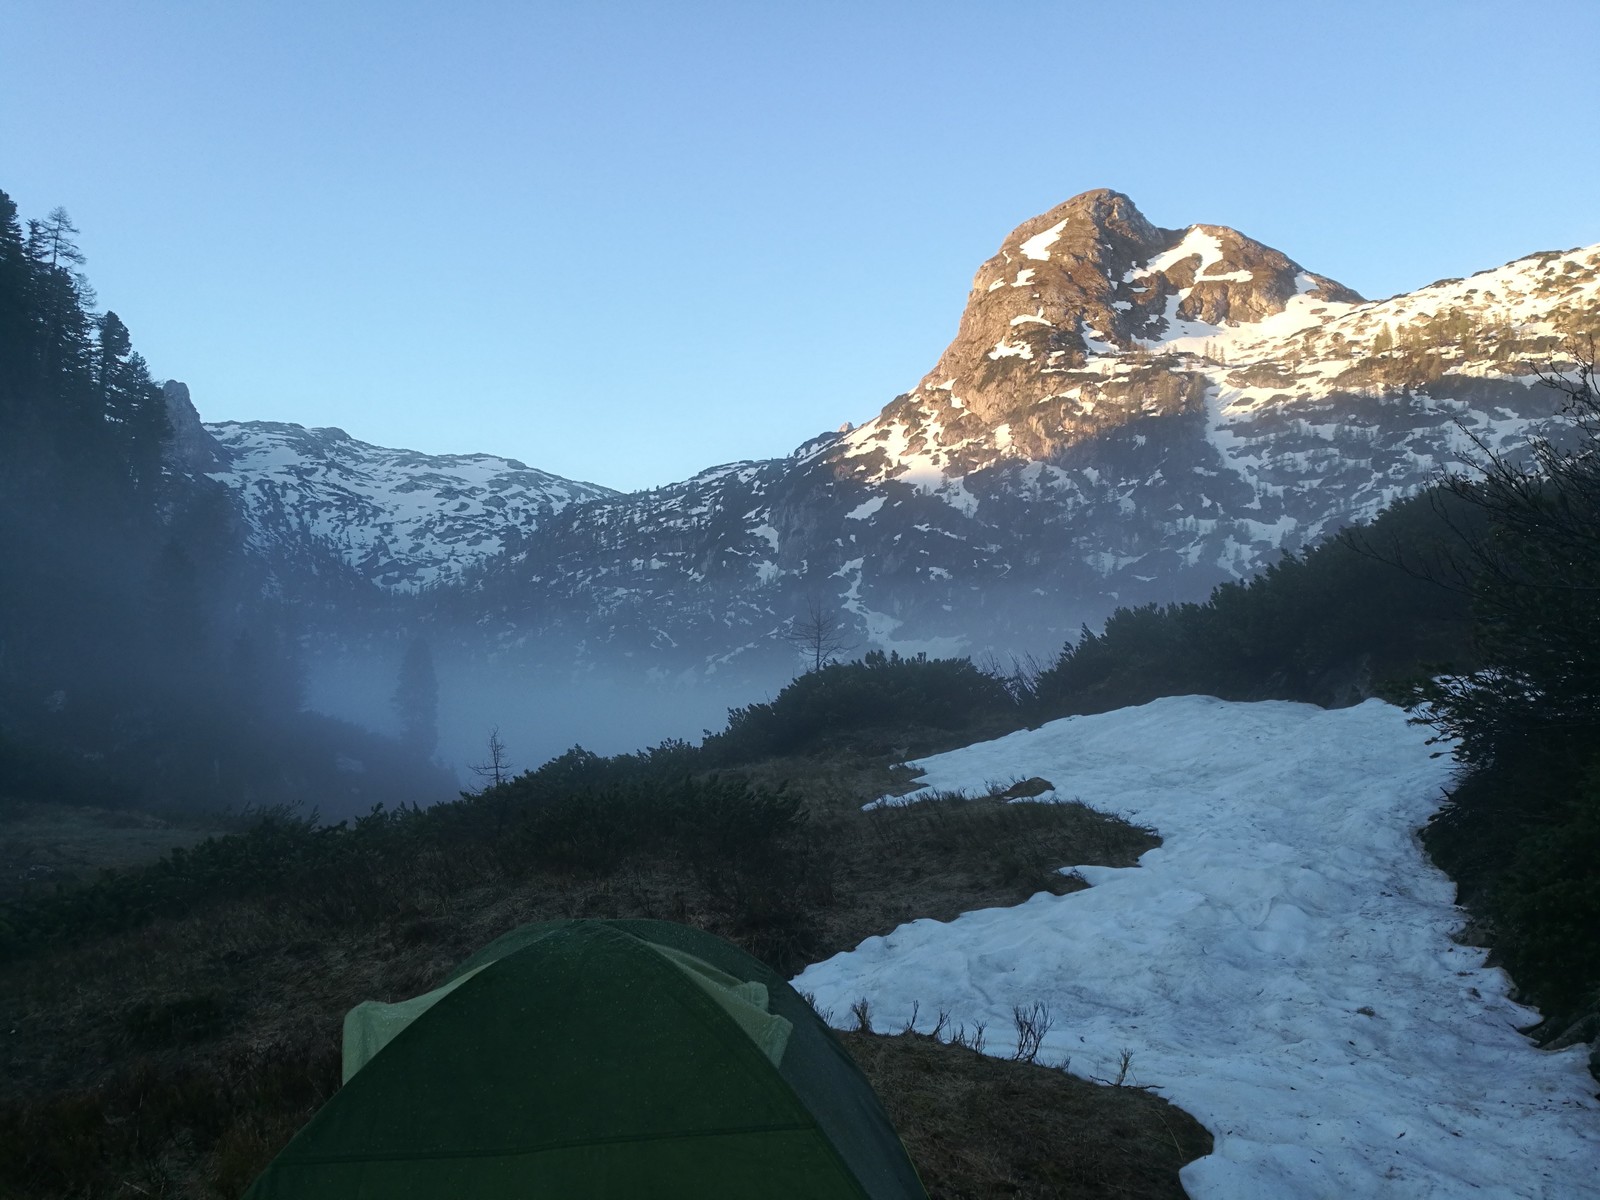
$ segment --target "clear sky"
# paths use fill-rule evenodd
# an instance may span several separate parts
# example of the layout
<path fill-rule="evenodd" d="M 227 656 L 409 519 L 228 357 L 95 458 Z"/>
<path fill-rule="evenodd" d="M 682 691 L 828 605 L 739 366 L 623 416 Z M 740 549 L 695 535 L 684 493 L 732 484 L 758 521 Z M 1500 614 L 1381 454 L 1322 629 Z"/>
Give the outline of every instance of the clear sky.
<path fill-rule="evenodd" d="M 1496 265 L 1531 251 L 1600 242 L 1600 105 L 1592 82 L 1600 3 L 1102 0 L 1098 3 L 612 0 L 524 3 L 0 0 L 0 184 L 30 217 L 62 204 L 77 222 L 101 304 L 121 314 L 157 376 L 186 380 L 205 419 L 270 419 L 339 426 L 363 440 L 433 452 L 494 451 L 564 475 L 629 489 L 671 481 L 723 460 L 783 454 L 818 431 L 865 420 L 929 369 L 954 331 L 973 273 L 1014 225 L 1089 187 L 1118 188 L 1159 225 L 1230 224 L 1374 298 Z"/>

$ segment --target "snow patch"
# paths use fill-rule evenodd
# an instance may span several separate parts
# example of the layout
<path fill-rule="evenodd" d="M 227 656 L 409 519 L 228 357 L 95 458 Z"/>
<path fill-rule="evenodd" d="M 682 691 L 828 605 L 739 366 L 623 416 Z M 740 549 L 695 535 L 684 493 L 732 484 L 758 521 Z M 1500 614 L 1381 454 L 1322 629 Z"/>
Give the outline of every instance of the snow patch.
<path fill-rule="evenodd" d="M 1198 256 L 1201 260 L 1196 269 L 1196 276 L 1202 275 L 1211 266 L 1222 261 L 1223 253 L 1220 240 L 1214 235 L 1195 226 L 1189 230 L 1176 246 L 1158 255 L 1143 266 L 1129 269 L 1124 275 L 1123 282 L 1128 283 L 1159 273 L 1163 273 L 1187 259 Z"/>
<path fill-rule="evenodd" d="M 1039 261 L 1048 261 L 1050 257 L 1049 248 L 1057 241 L 1068 222 L 1064 220 L 1054 226 L 1024 241 L 1019 248 L 1024 257 Z"/>
<path fill-rule="evenodd" d="M 937 789 L 986 794 L 992 781 L 1037 775 L 1057 781 L 1058 792 L 1155 827 L 1165 841 L 1133 868 L 1078 867 L 1091 888 L 1059 897 L 1043 892 L 1015 908 L 972 911 L 950 922 L 917 920 L 808 969 L 794 981 L 841 1024 L 864 995 L 881 1027 L 899 1027 L 912 1013 L 948 1012 L 954 1024 L 986 1023 L 994 1054 L 1010 1053 L 1011 1006 L 1047 1003 L 1055 1021 L 1039 1056 L 1081 1075 L 1115 1079 L 1123 1051 L 1131 1052 L 1129 1082 L 1154 1088 L 1201 1119 L 1215 1134 L 1214 1153 L 1185 1167 L 1181 1181 L 1194 1200 L 1279 1200 L 1284 1197 L 1575 1197 L 1592 1194 L 1600 1148 L 1600 1112 L 1581 1049 L 1542 1053 L 1515 1031 L 1537 1015 L 1509 1000 L 1509 980 L 1476 949 L 1451 940 L 1462 919 L 1451 882 L 1425 859 L 1414 832 L 1436 808 L 1453 772 L 1399 710 L 1375 700 L 1337 711 L 1281 702 L 1247 704 L 1184 696 L 1105 714 L 1071 718 L 919 761 L 921 790 L 888 803 L 911 803 Z"/>
<path fill-rule="evenodd" d="M 1024 342 L 1012 342 L 1008 340 L 1002 340 L 995 345 L 988 354 L 989 359 L 996 360 L 1007 357 L 1019 357 L 1026 360 L 1032 360 L 1034 356 L 1032 347 Z"/>

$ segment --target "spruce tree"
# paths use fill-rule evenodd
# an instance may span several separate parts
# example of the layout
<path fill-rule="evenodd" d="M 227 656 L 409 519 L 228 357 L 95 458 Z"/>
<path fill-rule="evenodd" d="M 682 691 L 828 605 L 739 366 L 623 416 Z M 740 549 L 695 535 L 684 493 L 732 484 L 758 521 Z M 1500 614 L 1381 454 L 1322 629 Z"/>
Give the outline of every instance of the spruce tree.
<path fill-rule="evenodd" d="M 129 332 L 115 312 L 107 311 L 99 320 L 99 345 L 97 357 L 97 382 L 103 419 L 107 423 L 127 481 L 135 491 L 151 492 L 158 484 L 163 444 L 171 433 L 161 389 L 152 381 L 144 358 L 132 349 Z"/>
<path fill-rule="evenodd" d="M 423 759 L 431 759 L 437 744 L 438 687 L 431 652 L 425 639 L 418 635 L 410 644 L 401 663 L 398 682 L 391 701 L 400 720 L 402 742 L 408 750 Z"/>
<path fill-rule="evenodd" d="M 0 424 L 0 428 L 9 428 L 20 414 L 29 350 L 29 316 L 27 306 L 29 287 L 28 259 L 16 205 L 6 193 L 0 190 Z"/>
<path fill-rule="evenodd" d="M 29 306 L 33 320 L 33 378 L 28 382 L 43 396 L 54 397 L 60 419 L 50 422 L 58 426 L 86 426 L 97 414 L 94 397 L 90 324 L 86 309 L 94 303 L 94 293 L 78 269 L 86 259 L 72 238 L 78 232 L 63 209 L 57 207 L 46 221 L 29 220 L 25 252 L 29 265 Z"/>

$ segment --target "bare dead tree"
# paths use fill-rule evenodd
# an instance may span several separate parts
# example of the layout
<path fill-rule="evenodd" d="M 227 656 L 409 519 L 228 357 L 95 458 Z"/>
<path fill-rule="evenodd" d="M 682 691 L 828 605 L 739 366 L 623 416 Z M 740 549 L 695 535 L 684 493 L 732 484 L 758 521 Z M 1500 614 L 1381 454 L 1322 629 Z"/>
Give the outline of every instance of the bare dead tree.
<path fill-rule="evenodd" d="M 495 828 L 496 839 L 503 835 L 511 798 L 510 790 L 502 787 L 510 775 L 511 767 L 506 754 L 506 747 L 500 735 L 498 726 L 493 726 L 487 740 L 487 761 L 470 765 L 469 769 L 485 782 L 480 793 L 496 793 Z"/>
<path fill-rule="evenodd" d="M 805 612 L 791 619 L 786 629 L 780 632 L 779 636 L 802 651 L 810 663 L 809 671 L 817 671 L 843 654 L 855 648 L 855 643 L 848 638 L 845 617 L 841 611 L 827 608 L 819 596 L 813 596 L 808 599 Z"/>
<path fill-rule="evenodd" d="M 484 762 L 470 765 L 469 769 L 477 776 L 485 781 L 485 790 L 498 787 L 504 783 L 510 771 L 510 764 L 506 754 L 506 747 L 500 736 L 498 725 L 491 729 L 487 742 L 488 759 Z"/>

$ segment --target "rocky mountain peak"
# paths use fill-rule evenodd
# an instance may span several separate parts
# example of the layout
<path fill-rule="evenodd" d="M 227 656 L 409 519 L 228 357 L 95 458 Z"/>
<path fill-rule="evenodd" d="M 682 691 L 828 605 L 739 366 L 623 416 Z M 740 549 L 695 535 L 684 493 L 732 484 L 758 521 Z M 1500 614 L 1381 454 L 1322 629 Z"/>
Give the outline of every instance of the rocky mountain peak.
<path fill-rule="evenodd" d="M 789 679 L 796 664 L 783 631 L 818 602 L 842 615 L 859 644 L 905 653 L 1046 652 L 1116 607 L 1194 599 L 1391 504 L 1476 452 L 1515 453 L 1559 402 L 1527 365 L 1556 362 L 1568 337 L 1600 336 L 1600 245 L 1535 256 L 1373 303 L 1224 225 L 1157 228 L 1121 193 L 1087 192 L 1019 226 L 980 269 L 956 339 L 933 372 L 866 423 L 813 437 L 784 458 L 723 464 L 679 483 L 624 496 L 489 456 L 434 456 L 370 446 L 336 430 L 263 423 L 210 425 L 229 462 L 212 476 L 236 490 L 259 553 L 277 577 L 332 591 L 351 576 L 380 593 L 419 592 L 488 655 L 550 668 L 637 671 L 658 682 Z M 327 611 L 348 612 L 345 588 Z"/>
<path fill-rule="evenodd" d="M 1194 225 L 1182 230 L 1162 229 L 1149 222 L 1126 195 L 1107 189 L 1086 192 L 1017 227 L 978 271 L 955 339 L 919 386 L 921 392 L 946 391 L 983 424 L 992 426 L 1026 413 L 1032 405 L 1060 391 L 1061 377 L 1082 368 L 1090 354 L 1155 348 L 1168 339 L 1189 333 L 1185 323 L 1215 326 L 1256 322 L 1283 311 L 1296 295 L 1349 303 L 1361 300 L 1355 292 L 1323 276 L 1312 274 L 1279 252 L 1224 226 Z"/>
<path fill-rule="evenodd" d="M 172 434 L 165 451 L 168 463 L 180 471 L 199 474 L 225 469 L 229 454 L 204 426 L 191 398 L 187 385 L 178 380 L 166 380 L 162 389 L 166 413 Z"/>

